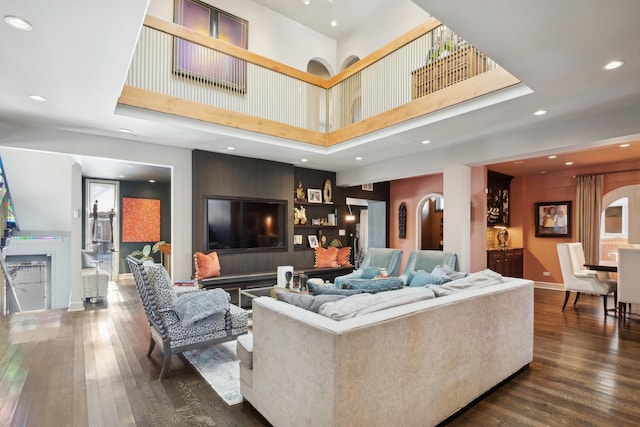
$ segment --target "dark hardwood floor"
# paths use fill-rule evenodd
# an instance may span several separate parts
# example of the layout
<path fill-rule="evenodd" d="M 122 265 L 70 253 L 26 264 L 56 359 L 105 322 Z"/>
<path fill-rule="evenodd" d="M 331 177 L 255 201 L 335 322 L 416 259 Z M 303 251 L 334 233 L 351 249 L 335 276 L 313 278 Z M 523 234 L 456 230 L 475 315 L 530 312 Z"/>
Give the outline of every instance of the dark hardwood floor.
<path fill-rule="evenodd" d="M 146 359 L 149 329 L 133 283 L 122 283 L 111 287 L 108 302 L 83 312 L 55 310 L 26 313 L 0 318 L 0 426 L 261 426 L 269 424 L 247 404 L 228 407 L 198 374 L 177 357 L 173 358 L 169 378 L 158 381 L 158 367 Z M 569 425 L 619 426 L 640 425 L 640 319 L 620 321 L 610 315 L 603 319 L 601 297 L 583 296 L 576 309 L 570 306 L 563 313 L 560 309 L 564 293 L 550 290 L 536 290 L 534 360 L 528 369 L 493 391 L 448 423 L 452 426 L 546 426 Z"/>

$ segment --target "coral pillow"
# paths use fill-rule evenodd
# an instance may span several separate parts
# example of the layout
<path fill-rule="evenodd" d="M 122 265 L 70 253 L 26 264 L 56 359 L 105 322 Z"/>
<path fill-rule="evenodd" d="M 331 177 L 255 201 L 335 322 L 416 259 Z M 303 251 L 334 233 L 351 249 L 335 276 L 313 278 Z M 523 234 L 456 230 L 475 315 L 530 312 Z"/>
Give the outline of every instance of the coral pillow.
<path fill-rule="evenodd" d="M 344 267 L 348 267 L 352 266 L 350 262 L 351 247 L 343 247 L 338 249 L 337 260 L 337 262 L 340 266 Z"/>
<path fill-rule="evenodd" d="M 323 267 L 339 267 L 337 260 L 338 253 L 338 249 L 334 247 L 322 248 L 324 247 L 316 247 L 315 250 L 315 263 L 314 267 L 318 268 Z"/>
<path fill-rule="evenodd" d="M 217 252 L 213 252 L 206 254 L 199 252 L 194 253 L 195 277 L 196 280 L 200 280 L 213 277 L 216 277 L 220 275 L 220 266 L 218 257 Z"/>

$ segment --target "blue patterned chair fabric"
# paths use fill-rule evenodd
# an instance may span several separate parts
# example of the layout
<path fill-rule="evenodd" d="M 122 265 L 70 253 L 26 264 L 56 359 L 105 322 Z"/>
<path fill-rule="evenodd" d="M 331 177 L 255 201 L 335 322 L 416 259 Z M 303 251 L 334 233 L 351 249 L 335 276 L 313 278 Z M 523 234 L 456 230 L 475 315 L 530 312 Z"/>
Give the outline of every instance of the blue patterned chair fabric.
<path fill-rule="evenodd" d="M 164 379 L 170 363 L 171 356 L 196 348 L 212 345 L 236 339 L 238 335 L 247 334 L 248 315 L 245 310 L 230 304 L 228 309 L 218 316 L 212 316 L 197 322 L 192 327 L 183 327 L 177 315 L 173 309 L 173 301 L 180 296 L 175 290 L 167 271 L 160 265 L 155 265 L 147 269 L 143 265 L 141 260 L 131 256 L 127 256 L 127 262 L 133 275 L 150 327 L 150 342 L 147 357 L 151 355 L 156 343 L 162 346 L 163 359 L 159 378 Z M 207 292 L 201 289 L 194 292 Z"/>
<path fill-rule="evenodd" d="M 386 268 L 388 276 L 398 276 L 399 272 L 402 255 L 402 249 L 380 248 L 369 248 L 361 265 L 358 269 L 353 272 L 343 276 L 335 277 L 334 282 L 337 287 L 341 287 L 344 281 L 353 281 L 354 279 L 367 280 L 377 280 L 372 278 L 363 278 L 367 269 L 371 267 L 380 268 Z"/>

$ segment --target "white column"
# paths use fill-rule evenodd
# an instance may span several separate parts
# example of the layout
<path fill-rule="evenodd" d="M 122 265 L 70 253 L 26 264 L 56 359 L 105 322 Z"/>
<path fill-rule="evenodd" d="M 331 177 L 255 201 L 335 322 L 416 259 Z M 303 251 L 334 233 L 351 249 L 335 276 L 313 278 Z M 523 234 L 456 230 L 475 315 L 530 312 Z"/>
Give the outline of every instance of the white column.
<path fill-rule="evenodd" d="M 451 164 L 444 167 L 443 190 L 445 203 L 444 216 L 444 251 L 453 252 L 457 254 L 460 271 L 468 272 L 470 267 L 471 208 L 470 167 L 460 164 Z"/>

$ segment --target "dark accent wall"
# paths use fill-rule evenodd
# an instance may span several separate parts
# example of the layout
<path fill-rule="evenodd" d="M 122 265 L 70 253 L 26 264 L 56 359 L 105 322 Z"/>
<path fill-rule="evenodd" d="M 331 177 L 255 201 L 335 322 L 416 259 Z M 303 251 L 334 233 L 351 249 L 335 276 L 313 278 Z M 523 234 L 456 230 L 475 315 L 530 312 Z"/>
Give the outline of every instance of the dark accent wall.
<path fill-rule="evenodd" d="M 134 181 L 120 181 L 120 192 L 119 211 L 122 212 L 122 198 L 126 197 L 133 198 L 137 198 L 160 199 L 161 213 L 161 227 L 160 240 L 170 242 L 171 238 L 171 187 L 170 183 L 153 183 Z M 137 249 L 142 249 L 145 244 L 154 244 L 157 242 L 120 242 L 119 262 L 120 273 L 130 272 L 126 263 L 126 256 Z M 122 215 L 119 215 L 118 221 L 120 225 L 121 235 L 113 237 L 121 239 L 122 231 Z M 160 254 L 156 253 L 154 257 L 156 262 L 160 262 Z"/>
<path fill-rule="evenodd" d="M 388 182 L 374 184 L 374 192 L 362 191 L 359 187 L 345 188 L 336 186 L 336 176 L 334 172 L 295 167 L 291 164 L 197 150 L 192 151 L 193 190 L 193 251 L 208 252 L 205 248 L 205 196 L 227 196 L 286 200 L 288 213 L 287 234 L 287 249 L 283 251 L 218 251 L 222 274 L 237 274 L 273 271 L 280 265 L 292 265 L 297 268 L 308 268 L 314 265 L 314 250 L 295 250 L 293 243 L 294 228 L 293 224 L 294 194 L 298 183 L 302 182 L 305 192 L 309 188 L 323 189 L 324 181 L 328 178 L 332 180 L 333 200 L 338 210 L 338 225 L 344 224 L 344 217 L 348 211 L 345 204 L 345 196 L 389 202 L 390 186 Z M 347 244 L 348 233 L 343 243 Z"/>

